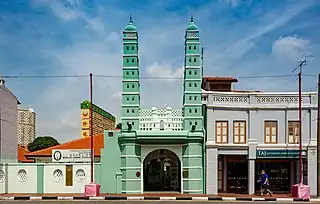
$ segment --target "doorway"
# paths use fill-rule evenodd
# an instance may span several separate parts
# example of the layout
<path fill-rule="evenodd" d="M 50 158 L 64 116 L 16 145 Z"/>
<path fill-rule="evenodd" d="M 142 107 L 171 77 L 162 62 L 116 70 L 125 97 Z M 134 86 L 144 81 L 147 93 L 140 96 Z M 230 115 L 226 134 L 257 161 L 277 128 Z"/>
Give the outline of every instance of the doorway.
<path fill-rule="evenodd" d="M 172 191 L 181 192 L 181 165 L 180 160 L 176 154 L 169 150 L 164 149 L 161 149 L 150 152 L 144 160 L 143 165 L 143 173 L 144 187 L 144 191 Z"/>

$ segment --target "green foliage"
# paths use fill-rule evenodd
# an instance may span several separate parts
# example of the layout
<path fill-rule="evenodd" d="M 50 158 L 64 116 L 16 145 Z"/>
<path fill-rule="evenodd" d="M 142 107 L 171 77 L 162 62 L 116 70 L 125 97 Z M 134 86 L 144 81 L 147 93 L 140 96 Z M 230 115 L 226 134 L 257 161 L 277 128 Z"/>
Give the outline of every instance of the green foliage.
<path fill-rule="evenodd" d="M 36 139 L 32 142 L 28 144 L 28 150 L 31 152 L 37 151 L 39 150 L 48 148 L 54 146 L 59 145 L 59 142 L 54 138 L 50 136 L 39 136 L 41 137 L 36 137 Z"/>

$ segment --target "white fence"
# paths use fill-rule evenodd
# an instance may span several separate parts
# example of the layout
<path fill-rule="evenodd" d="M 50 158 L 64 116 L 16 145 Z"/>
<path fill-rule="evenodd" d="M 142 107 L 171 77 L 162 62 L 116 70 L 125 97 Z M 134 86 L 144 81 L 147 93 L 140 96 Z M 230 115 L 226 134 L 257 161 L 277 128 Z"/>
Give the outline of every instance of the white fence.
<path fill-rule="evenodd" d="M 85 185 L 89 183 L 91 175 L 90 168 L 90 164 L 38 164 L 40 163 L 32 164 L 19 164 L 5 164 L 0 167 L 0 194 L 7 193 L 39 193 L 37 194 L 46 193 L 84 193 L 84 189 Z M 95 168 L 100 168 L 99 164 L 95 164 Z M 97 176 L 98 178 L 101 176 L 97 174 Z"/>

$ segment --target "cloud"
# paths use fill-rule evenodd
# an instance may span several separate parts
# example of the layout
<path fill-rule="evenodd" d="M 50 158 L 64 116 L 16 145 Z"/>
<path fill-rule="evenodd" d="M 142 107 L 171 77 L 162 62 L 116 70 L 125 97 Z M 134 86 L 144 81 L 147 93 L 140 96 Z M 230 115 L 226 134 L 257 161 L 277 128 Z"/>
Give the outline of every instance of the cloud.
<path fill-rule="evenodd" d="M 82 9 L 83 4 L 81 0 L 53 0 L 55 1 L 49 0 L 33 0 L 32 2 L 34 6 L 39 7 L 47 7 L 51 9 L 55 16 L 59 18 L 64 21 L 69 22 L 71 21 L 82 20 L 86 22 L 88 28 L 97 33 L 102 34 L 104 33 L 105 29 L 102 19 L 99 17 L 91 17 L 85 13 Z"/>
<path fill-rule="evenodd" d="M 310 45 L 310 41 L 296 36 L 288 36 L 284 37 L 281 37 L 273 43 L 272 48 L 272 54 L 276 57 L 281 58 L 285 58 L 285 60 L 296 60 L 307 55 L 309 55 L 308 50 Z"/>
<path fill-rule="evenodd" d="M 248 4 L 247 5 L 251 3 L 251 0 L 221 0 L 219 1 L 224 1 L 229 5 L 232 7 L 237 7 L 242 4 L 244 3 Z"/>
<path fill-rule="evenodd" d="M 183 68 L 180 68 L 174 69 L 171 64 L 167 63 L 168 64 L 161 64 L 155 63 L 146 69 L 147 76 L 151 77 L 162 78 L 163 78 L 163 81 L 170 82 L 172 82 L 177 79 L 181 79 L 183 76 Z M 171 78 L 173 79 L 170 79 Z"/>

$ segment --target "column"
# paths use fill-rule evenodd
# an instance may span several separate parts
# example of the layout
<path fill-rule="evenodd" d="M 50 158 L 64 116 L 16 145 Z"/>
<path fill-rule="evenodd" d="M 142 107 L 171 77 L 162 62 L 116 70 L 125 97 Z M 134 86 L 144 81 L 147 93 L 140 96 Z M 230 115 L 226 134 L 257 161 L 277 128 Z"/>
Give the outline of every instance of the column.
<path fill-rule="evenodd" d="M 256 174 L 255 169 L 256 151 L 257 151 L 258 141 L 255 139 L 248 139 L 248 143 L 249 147 L 248 152 L 248 193 L 250 194 L 254 194 L 255 192 L 255 186 L 256 182 L 255 177 Z"/>
<path fill-rule="evenodd" d="M 248 162 L 248 193 L 250 194 L 254 194 L 255 192 L 255 182 L 256 184 L 255 177 L 255 160 L 251 159 Z"/>
<path fill-rule="evenodd" d="M 206 149 L 207 157 L 207 162 L 206 160 L 207 166 L 207 170 L 206 174 L 207 182 L 206 181 L 207 187 L 206 185 L 207 190 L 207 194 L 218 194 L 218 151 L 217 147 L 208 147 L 207 145 L 207 151 Z"/>
<path fill-rule="evenodd" d="M 223 156 L 223 185 L 224 183 L 223 188 L 223 192 L 226 192 L 227 190 L 227 184 L 226 186 L 228 177 L 227 161 L 227 156 Z"/>
<path fill-rule="evenodd" d="M 309 147 L 308 150 L 308 154 L 307 152 L 308 158 L 308 184 L 310 188 L 310 195 L 312 196 L 316 196 L 317 194 L 317 154 L 316 147 Z"/>
<path fill-rule="evenodd" d="M 141 166 L 141 162 L 144 163 L 141 160 L 141 146 L 138 145 L 134 143 L 124 143 L 123 146 L 124 144 L 121 154 L 121 164 L 122 180 L 121 178 L 122 186 L 122 193 L 129 194 L 131 194 L 142 193 L 143 191 L 141 183 L 143 182 L 143 178 L 139 177 L 139 179 L 136 175 L 136 172 L 142 172 Z"/>
<path fill-rule="evenodd" d="M 290 163 L 290 186 L 294 185 L 296 183 L 295 178 L 295 160 L 291 160 Z"/>
<path fill-rule="evenodd" d="M 184 171 L 188 171 L 188 176 L 187 177 L 183 177 L 183 193 L 188 194 L 200 194 L 204 193 L 203 186 L 203 169 L 202 150 L 203 152 L 202 145 L 199 143 L 189 143 L 183 146 L 183 156 L 182 160 L 183 169 Z"/>

